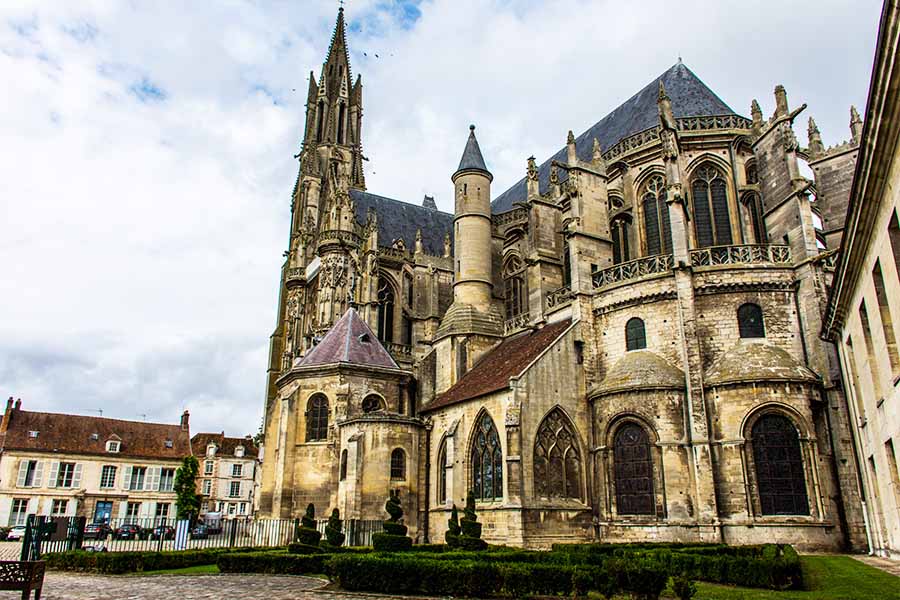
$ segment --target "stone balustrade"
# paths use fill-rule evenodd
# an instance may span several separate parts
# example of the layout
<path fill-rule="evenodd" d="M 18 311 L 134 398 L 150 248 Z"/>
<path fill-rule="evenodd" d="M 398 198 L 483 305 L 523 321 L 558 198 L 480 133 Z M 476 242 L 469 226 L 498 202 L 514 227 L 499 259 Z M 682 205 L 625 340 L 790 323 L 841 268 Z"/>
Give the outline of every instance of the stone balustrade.
<path fill-rule="evenodd" d="M 509 211 L 502 213 L 492 215 L 492 224 L 496 227 L 500 227 L 515 223 L 527 223 L 528 219 L 528 210 L 520 206 Z"/>
<path fill-rule="evenodd" d="M 661 254 L 636 259 L 622 263 L 594 272 L 592 276 L 593 288 L 599 288 L 625 281 L 668 272 L 672 270 L 674 263 L 672 254 Z"/>
<path fill-rule="evenodd" d="M 508 335 L 528 327 L 531 321 L 530 313 L 526 312 L 510 318 L 504 322 L 504 335 Z"/>
<path fill-rule="evenodd" d="M 549 310 L 567 303 L 575 296 L 569 286 L 564 286 L 548 293 L 546 301 Z"/>
<path fill-rule="evenodd" d="M 409 345 L 391 342 L 382 343 L 395 360 L 412 360 L 412 346 Z"/>
<path fill-rule="evenodd" d="M 701 267 L 727 265 L 744 265 L 759 264 L 792 265 L 790 247 L 782 245 L 730 245 L 728 246 L 714 246 L 690 251 L 690 262 L 692 267 Z"/>

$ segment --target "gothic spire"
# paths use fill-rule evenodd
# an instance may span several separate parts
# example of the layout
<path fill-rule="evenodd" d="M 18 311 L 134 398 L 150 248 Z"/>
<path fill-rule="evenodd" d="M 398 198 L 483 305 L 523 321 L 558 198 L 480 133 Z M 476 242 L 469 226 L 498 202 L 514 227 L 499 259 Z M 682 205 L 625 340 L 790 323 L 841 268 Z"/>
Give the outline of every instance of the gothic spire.
<path fill-rule="evenodd" d="M 824 152 L 824 146 L 822 141 L 820 132 L 813 118 L 809 116 L 808 127 L 809 155 L 816 156 Z"/>
<path fill-rule="evenodd" d="M 474 170 L 475 171 L 481 171 L 492 177 L 486 166 L 477 140 L 475 136 L 475 125 L 470 125 L 470 133 L 462 156 L 458 167 L 457 172 Z"/>
<path fill-rule="evenodd" d="M 863 122 L 855 106 L 851 106 L 850 110 L 851 114 L 850 126 L 851 132 L 851 138 L 854 143 L 858 143 L 860 142 L 863 126 Z"/>

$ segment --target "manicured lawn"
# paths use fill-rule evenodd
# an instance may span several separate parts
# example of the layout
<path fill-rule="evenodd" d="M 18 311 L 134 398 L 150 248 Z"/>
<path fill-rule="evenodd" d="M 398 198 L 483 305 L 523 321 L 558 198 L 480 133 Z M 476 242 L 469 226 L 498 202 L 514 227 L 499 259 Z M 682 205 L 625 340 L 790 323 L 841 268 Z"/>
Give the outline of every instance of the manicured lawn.
<path fill-rule="evenodd" d="M 212 574 L 218 574 L 219 570 L 217 565 L 214 564 L 210 565 L 199 565 L 185 568 L 139 572 L 135 573 L 129 576 L 173 575 L 189 575 Z"/>
<path fill-rule="evenodd" d="M 805 584 L 809 591 L 787 591 L 783 592 L 735 587 L 703 583 L 698 583 L 698 592 L 694 600 L 882 600 L 900 600 L 900 579 L 887 573 L 846 556 L 801 556 Z"/>

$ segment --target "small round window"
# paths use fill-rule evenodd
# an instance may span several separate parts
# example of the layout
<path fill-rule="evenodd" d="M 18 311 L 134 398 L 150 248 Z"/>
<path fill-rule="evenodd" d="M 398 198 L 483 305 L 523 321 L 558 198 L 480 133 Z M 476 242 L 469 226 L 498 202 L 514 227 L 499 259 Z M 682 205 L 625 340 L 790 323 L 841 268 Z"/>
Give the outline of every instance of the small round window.
<path fill-rule="evenodd" d="M 362 409 L 364 413 L 369 413 L 378 411 L 383 410 L 381 399 L 377 396 L 373 395 L 368 395 L 363 401 L 362 405 Z"/>

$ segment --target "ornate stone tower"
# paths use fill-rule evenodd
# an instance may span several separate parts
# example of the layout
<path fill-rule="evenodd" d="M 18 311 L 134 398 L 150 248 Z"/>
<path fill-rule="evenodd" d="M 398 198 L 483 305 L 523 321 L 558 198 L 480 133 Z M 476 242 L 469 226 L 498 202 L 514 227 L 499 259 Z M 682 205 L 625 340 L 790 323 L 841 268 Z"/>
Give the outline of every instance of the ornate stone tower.
<path fill-rule="evenodd" d="M 453 302 L 445 314 L 435 337 L 435 345 L 438 355 L 437 393 L 441 392 L 457 381 L 482 353 L 491 347 L 502 334 L 502 320 L 498 309 L 492 304 L 491 211 L 490 186 L 493 178 L 486 166 L 475 135 L 475 126 L 471 125 L 468 139 L 458 168 L 451 178 L 455 187 L 454 262 Z"/>

